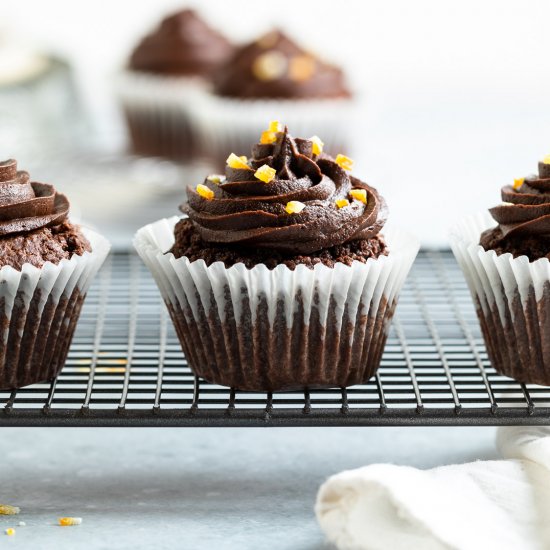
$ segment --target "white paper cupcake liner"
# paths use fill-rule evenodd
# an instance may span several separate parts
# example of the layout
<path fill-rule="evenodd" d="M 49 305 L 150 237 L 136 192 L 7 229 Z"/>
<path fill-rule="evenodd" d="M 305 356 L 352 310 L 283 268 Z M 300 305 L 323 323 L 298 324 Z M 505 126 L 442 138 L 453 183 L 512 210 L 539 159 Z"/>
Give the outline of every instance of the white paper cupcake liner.
<path fill-rule="evenodd" d="M 110 246 L 107 240 L 93 231 L 82 229 L 92 248 L 92 252 L 85 252 L 82 256 L 74 255 L 69 260 L 63 259 L 57 265 L 47 262 L 41 269 L 25 263 L 20 272 L 6 265 L 0 269 L 0 389 L 19 388 L 29 384 L 49 380 L 56 376 L 64 364 L 84 298 L 91 282 L 108 254 Z"/>
<path fill-rule="evenodd" d="M 116 93 L 124 111 L 133 148 L 136 153 L 148 156 L 159 156 L 185 162 L 193 161 L 199 154 L 197 147 L 197 133 L 191 114 L 205 87 L 204 79 L 196 77 L 179 77 L 150 74 L 127 70 L 120 74 L 115 81 Z"/>
<path fill-rule="evenodd" d="M 203 260 L 191 262 L 185 257 L 176 259 L 170 251 L 174 241 L 174 227 L 179 217 L 157 221 L 140 229 L 135 236 L 134 245 L 153 275 L 171 315 L 190 367 L 199 376 L 216 383 L 245 390 L 273 390 L 338 386 L 342 387 L 367 381 L 378 368 L 399 292 L 420 247 L 416 239 L 401 231 L 389 229 L 384 233 L 390 250 L 390 255 L 368 260 L 365 264 L 356 261 L 350 266 L 338 263 L 333 269 L 320 264 L 311 269 L 299 264 L 293 271 L 281 264 L 271 271 L 264 264 L 248 269 L 242 263 L 226 268 L 221 261 L 207 266 Z"/>
<path fill-rule="evenodd" d="M 340 153 L 353 156 L 353 133 L 351 129 L 354 113 L 357 108 L 357 100 L 347 99 L 301 100 L 247 100 L 224 98 L 207 92 L 202 94 L 193 115 L 200 139 L 200 149 L 209 156 L 217 169 L 224 167 L 227 156 L 232 152 L 236 154 L 250 156 L 251 145 L 258 142 L 262 131 L 266 129 L 270 120 L 277 120 L 288 127 L 293 136 L 307 138 L 317 134 L 325 144 L 324 150 L 330 154 Z"/>
<path fill-rule="evenodd" d="M 515 258 L 509 253 L 499 255 L 493 250 L 485 251 L 479 243 L 481 232 L 497 225 L 488 213 L 482 213 L 464 219 L 453 228 L 450 235 L 451 245 L 455 256 L 464 273 L 474 301 L 491 363 L 497 371 L 518 381 L 550 385 L 550 261 L 545 258 L 532 262 L 525 256 Z"/>

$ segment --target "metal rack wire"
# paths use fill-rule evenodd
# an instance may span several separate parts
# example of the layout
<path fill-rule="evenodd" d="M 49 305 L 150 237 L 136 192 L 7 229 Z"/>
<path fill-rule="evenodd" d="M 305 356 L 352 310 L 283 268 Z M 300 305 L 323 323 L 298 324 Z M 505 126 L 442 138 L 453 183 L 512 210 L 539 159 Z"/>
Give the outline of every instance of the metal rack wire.
<path fill-rule="evenodd" d="M 313 426 L 550 424 L 550 388 L 520 384 L 497 374 L 488 361 L 471 299 L 463 278 L 449 251 L 422 251 L 419 256 L 402 293 L 379 373 L 367 384 L 341 389 L 263 393 L 239 392 L 196 379 L 187 366 L 173 328 L 155 285 L 139 258 L 132 254 L 115 254 L 109 259 L 89 293 L 65 368 L 59 377 L 49 384 L 39 384 L 11 392 L 0 392 L 0 426 Z"/>

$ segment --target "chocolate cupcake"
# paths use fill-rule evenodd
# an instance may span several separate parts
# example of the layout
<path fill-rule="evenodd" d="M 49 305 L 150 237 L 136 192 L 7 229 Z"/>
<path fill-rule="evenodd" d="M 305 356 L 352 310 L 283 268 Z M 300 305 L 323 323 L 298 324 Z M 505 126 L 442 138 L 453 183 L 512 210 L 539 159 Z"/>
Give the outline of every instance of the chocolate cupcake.
<path fill-rule="evenodd" d="M 268 117 L 284 120 L 298 135 L 310 135 L 321 132 L 325 137 L 326 151 L 335 154 L 340 150 L 352 151 L 352 144 L 349 137 L 355 103 L 342 70 L 301 47 L 280 30 L 275 30 L 237 49 L 229 61 L 215 72 L 213 92 L 205 97 L 205 105 L 196 115 L 202 135 L 215 163 L 219 163 L 229 149 L 246 150 L 253 143 Z"/>
<path fill-rule="evenodd" d="M 189 161 L 197 155 L 195 134 L 190 113 L 195 106 L 201 91 L 213 73 L 232 53 L 233 48 L 221 34 L 210 27 L 193 11 L 187 9 L 166 17 L 154 31 L 143 39 L 131 54 L 128 68 L 118 79 L 118 94 L 123 106 L 129 130 L 133 151 L 140 155 L 166 157 L 179 161 Z"/>
<path fill-rule="evenodd" d="M 501 189 L 502 204 L 490 209 L 490 214 L 473 216 L 463 221 L 452 230 L 451 243 L 456 257 L 467 279 L 476 307 L 491 364 L 498 372 L 522 382 L 550 385 L 550 154 L 539 165 L 539 175 L 514 180 L 513 185 L 506 185 Z"/>
<path fill-rule="evenodd" d="M 0 161 L 0 302 L 2 314 L 0 318 L 0 389 L 14 389 L 34 383 L 50 380 L 58 374 L 64 364 L 84 299 L 90 283 L 108 253 L 109 245 L 104 238 L 91 231 L 81 229 L 68 221 L 69 203 L 65 196 L 57 192 L 52 185 L 30 181 L 28 173 L 18 170 L 16 160 Z"/>
<path fill-rule="evenodd" d="M 333 158 L 323 153 L 320 139 L 294 139 L 276 123 L 272 123 L 253 150 L 251 160 L 231 154 L 228 159 L 225 176 L 208 176 L 201 185 L 188 188 L 188 202 L 181 206 L 184 218 L 173 217 L 145 226 L 135 235 L 134 246 L 154 275 L 166 303 L 191 369 L 199 376 L 216 383 L 244 390 L 277 390 L 345 386 L 366 382 L 378 368 L 399 292 L 418 250 L 417 240 L 395 230 L 381 232 L 387 217 L 386 203 L 375 189 L 350 174 L 352 161 L 343 154 Z"/>
<path fill-rule="evenodd" d="M 214 91 L 220 96 L 239 99 L 338 99 L 347 98 L 351 96 L 341 69 L 322 60 L 313 54 L 304 50 L 282 32 L 275 30 L 257 40 L 238 49 L 228 63 L 220 67 L 214 76 Z"/>

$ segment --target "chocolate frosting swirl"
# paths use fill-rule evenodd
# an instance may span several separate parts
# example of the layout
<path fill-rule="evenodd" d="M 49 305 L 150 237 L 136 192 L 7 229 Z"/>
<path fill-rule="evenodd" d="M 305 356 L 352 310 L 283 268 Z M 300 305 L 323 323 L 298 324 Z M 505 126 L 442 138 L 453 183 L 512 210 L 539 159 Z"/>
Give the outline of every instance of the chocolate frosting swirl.
<path fill-rule="evenodd" d="M 276 30 L 238 49 L 233 56 L 216 74 L 214 83 L 216 93 L 223 96 L 239 98 L 288 98 L 292 99 L 307 98 L 345 98 L 351 95 L 346 85 L 342 70 L 325 62 L 301 48 L 280 31 Z"/>
<path fill-rule="evenodd" d="M 17 162 L 11 159 L 0 163 L 0 236 L 17 233 L 26 232 L 41 228 L 60 224 L 66 219 L 69 209 L 69 203 L 65 195 L 56 192 L 52 185 L 43 183 L 31 182 L 27 172 L 17 170 Z"/>
<path fill-rule="evenodd" d="M 387 218 L 387 208 L 384 200 L 375 189 L 346 172 L 328 154 L 314 155 L 312 140 L 292 138 L 286 129 L 278 134 L 276 142 L 271 144 L 256 144 L 253 148 L 253 157 L 248 164 L 249 168 L 236 169 L 226 166 L 226 178 L 209 177 L 203 183 L 214 193 L 210 200 L 200 195 L 195 188 L 188 187 L 188 203 L 180 207 L 193 222 L 204 242 L 234 244 L 256 248 L 270 248 L 290 253 L 307 254 L 358 239 L 369 239 L 379 233 Z M 367 203 L 350 199 L 348 207 L 338 208 L 335 200 L 348 199 L 351 188 L 366 190 Z M 255 170 L 266 164 L 276 170 L 275 178 L 267 184 L 255 177 Z M 298 201 L 306 205 L 300 213 L 288 214 L 285 208 L 289 201 Z"/>
<path fill-rule="evenodd" d="M 490 213 L 498 223 L 503 238 L 521 236 L 550 236 L 550 165 L 539 161 L 538 170 L 538 176 L 534 175 L 525 178 L 522 185 L 517 189 L 510 185 L 504 186 L 501 191 L 503 204 L 490 209 Z"/>
<path fill-rule="evenodd" d="M 130 68 L 139 71 L 170 75 L 192 75 L 207 76 L 223 62 L 232 52 L 233 48 L 224 36 L 210 27 L 191 10 L 183 10 L 165 18 L 155 30 L 141 41 L 132 54 L 130 60 Z"/>

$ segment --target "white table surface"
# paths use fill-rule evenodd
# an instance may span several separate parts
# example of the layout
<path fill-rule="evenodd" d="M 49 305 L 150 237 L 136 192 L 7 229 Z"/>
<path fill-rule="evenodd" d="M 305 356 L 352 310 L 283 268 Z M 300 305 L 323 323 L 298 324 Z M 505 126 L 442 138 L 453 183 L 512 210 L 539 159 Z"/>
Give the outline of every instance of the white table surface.
<path fill-rule="evenodd" d="M 324 540 L 314 517 L 313 506 L 317 489 L 326 477 L 342 470 L 377 462 L 389 462 L 427 468 L 442 464 L 496 458 L 493 428 L 404 428 L 144 429 L 2 428 L 0 432 L 1 502 L 21 506 L 20 516 L 0 517 L 0 548 L 43 550 L 191 549 L 318 550 L 331 548 Z M 55 520 L 62 516 L 81 516 L 84 524 L 74 527 L 58 527 Z M 10 538 L 2 533 L 8 526 L 16 526 L 16 535 Z M 18 521 L 26 521 L 26 527 L 17 527 Z"/>

